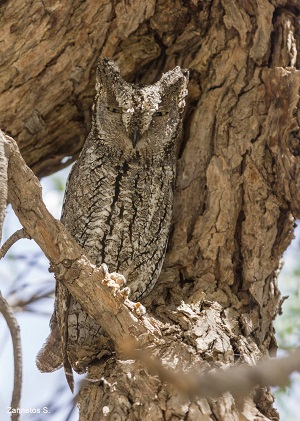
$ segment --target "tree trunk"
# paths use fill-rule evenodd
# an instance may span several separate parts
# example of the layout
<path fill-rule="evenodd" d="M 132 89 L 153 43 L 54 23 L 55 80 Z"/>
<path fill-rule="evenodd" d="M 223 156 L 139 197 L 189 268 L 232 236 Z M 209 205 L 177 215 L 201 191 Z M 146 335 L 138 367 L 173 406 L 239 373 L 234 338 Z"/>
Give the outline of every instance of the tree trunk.
<path fill-rule="evenodd" d="M 300 131 L 299 127 L 298 94 L 300 82 L 299 63 L 299 2 L 279 0 L 153 1 L 134 0 L 130 2 L 54 1 L 26 2 L 7 0 L 0 4 L 2 51 L 0 98 L 1 128 L 16 138 L 27 163 L 41 176 L 55 171 L 76 157 L 89 130 L 95 67 L 100 56 L 108 56 L 117 61 L 124 77 L 133 82 L 152 83 L 164 72 L 177 65 L 190 68 L 191 77 L 183 137 L 180 151 L 172 231 L 163 271 L 153 292 L 144 300 L 148 310 L 162 324 L 164 338 L 176 346 L 152 345 L 167 370 L 178 371 L 207 370 L 211 367 L 225 368 L 238 363 L 254 364 L 262 357 L 275 354 L 276 346 L 272 322 L 280 310 L 281 302 L 277 279 L 281 256 L 293 237 L 294 219 L 300 216 L 299 181 Z M 80 420 L 253 420 L 257 419 L 274 420 L 279 418 L 272 406 L 273 399 L 268 389 L 258 387 L 242 403 L 228 393 L 217 399 L 199 399 L 185 395 L 149 372 L 141 362 L 112 358 L 90 368 L 89 375 L 96 382 L 88 384 L 80 393 Z"/>

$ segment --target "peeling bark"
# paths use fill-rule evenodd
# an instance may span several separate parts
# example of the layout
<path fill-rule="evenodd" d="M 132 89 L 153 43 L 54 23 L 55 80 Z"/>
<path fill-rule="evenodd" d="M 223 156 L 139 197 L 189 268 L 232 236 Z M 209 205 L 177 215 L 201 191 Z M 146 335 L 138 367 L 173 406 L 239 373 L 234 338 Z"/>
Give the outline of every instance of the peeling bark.
<path fill-rule="evenodd" d="M 0 127 L 15 137 L 27 162 L 40 177 L 66 165 L 61 161 L 65 156 L 75 159 L 89 130 L 95 67 L 100 56 L 109 56 L 119 63 L 123 76 L 132 82 L 152 83 L 164 72 L 178 65 L 191 68 L 189 99 L 179 160 L 172 233 L 164 268 L 156 288 L 144 302 L 153 317 L 163 324 L 163 334 L 173 346 L 157 347 L 156 353 L 165 366 L 173 370 L 223 368 L 244 362 L 253 365 L 263 356 L 275 355 L 276 347 L 272 322 L 280 310 L 281 299 L 277 284 L 281 256 L 293 237 L 294 219 L 299 217 L 299 172 L 300 140 L 298 95 L 300 82 L 299 61 L 299 2 L 294 0 L 262 0 L 170 1 L 93 2 L 65 1 L 22 2 L 8 0 L 0 4 L 2 61 L 0 76 Z M 140 362 L 112 358 L 90 368 L 89 376 L 100 381 L 84 387 L 80 397 L 80 420 L 184 420 L 276 420 L 278 416 L 272 405 L 272 397 L 268 389 L 259 387 L 241 404 L 228 393 L 218 399 L 191 399 L 147 372 Z"/>

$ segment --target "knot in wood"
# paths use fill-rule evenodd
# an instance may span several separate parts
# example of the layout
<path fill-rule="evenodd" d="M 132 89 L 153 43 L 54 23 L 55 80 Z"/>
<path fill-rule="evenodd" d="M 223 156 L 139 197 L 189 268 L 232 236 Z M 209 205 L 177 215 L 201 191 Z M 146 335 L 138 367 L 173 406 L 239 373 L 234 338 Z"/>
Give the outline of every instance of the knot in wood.
<path fill-rule="evenodd" d="M 78 278 L 80 274 L 80 265 L 76 262 L 72 262 L 71 267 L 71 269 L 67 271 L 67 275 L 68 279 L 73 280 Z"/>
<path fill-rule="evenodd" d="M 291 153 L 295 156 L 300 156 L 300 131 L 298 127 L 297 129 L 293 130 L 289 133 L 288 140 L 288 147 Z"/>
<path fill-rule="evenodd" d="M 59 264 L 54 266 L 54 270 L 56 278 L 59 279 L 63 279 L 71 281 L 78 278 L 80 274 L 80 265 L 76 262 L 73 261 L 69 259 L 64 259 L 64 260 L 59 263 Z"/>
<path fill-rule="evenodd" d="M 64 259 L 62 262 L 62 263 L 65 268 L 70 268 L 72 265 L 72 261 L 69 259 Z"/>
<path fill-rule="evenodd" d="M 55 272 L 55 266 L 51 263 L 50 263 L 48 271 L 51 273 Z"/>

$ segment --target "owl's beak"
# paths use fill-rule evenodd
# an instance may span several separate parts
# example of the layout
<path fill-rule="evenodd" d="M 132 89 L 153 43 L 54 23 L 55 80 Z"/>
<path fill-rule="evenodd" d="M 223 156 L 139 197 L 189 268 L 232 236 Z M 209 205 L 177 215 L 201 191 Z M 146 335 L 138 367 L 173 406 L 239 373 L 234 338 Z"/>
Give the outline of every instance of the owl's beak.
<path fill-rule="evenodd" d="M 138 127 L 134 127 L 131 133 L 131 139 L 133 146 L 133 148 L 135 148 L 138 141 L 139 141 L 140 137 L 140 132 Z"/>

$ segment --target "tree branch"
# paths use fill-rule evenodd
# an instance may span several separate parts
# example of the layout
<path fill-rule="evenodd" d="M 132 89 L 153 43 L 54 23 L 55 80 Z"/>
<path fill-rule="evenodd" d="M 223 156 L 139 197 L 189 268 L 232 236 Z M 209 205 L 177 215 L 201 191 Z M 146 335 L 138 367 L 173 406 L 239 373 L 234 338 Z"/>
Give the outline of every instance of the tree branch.
<path fill-rule="evenodd" d="M 21 395 L 22 379 L 22 356 L 21 347 L 20 330 L 18 324 L 10 307 L 0 292 L 0 311 L 5 319 L 9 328 L 11 335 L 13 345 L 14 359 L 14 386 L 11 404 L 11 408 L 19 408 L 20 404 Z M 12 413 L 12 421 L 19 421 L 19 413 Z"/>
<path fill-rule="evenodd" d="M 0 142 L 0 241 L 2 237 L 2 228 L 5 215 L 5 211 L 7 204 L 7 170 L 8 162 L 5 149 L 5 144 L 4 142 Z"/>
<path fill-rule="evenodd" d="M 160 360 L 151 358 L 144 350 L 132 351 L 132 357 L 140 361 L 146 366 L 149 371 L 159 375 L 160 379 L 174 385 L 176 388 L 184 393 L 197 396 L 199 398 L 216 398 L 221 396 L 228 391 L 235 397 L 242 398 L 249 395 L 253 388 L 257 386 L 281 386 L 286 383 L 290 374 L 295 371 L 300 371 L 300 348 L 298 348 L 287 356 L 281 358 L 261 360 L 256 366 L 243 365 L 235 366 L 225 370 L 219 370 L 212 372 L 199 374 L 195 373 L 185 373 L 173 372 L 163 366 Z"/>
<path fill-rule="evenodd" d="M 4 257 L 8 251 L 18 240 L 23 239 L 31 239 L 31 238 L 26 232 L 24 229 L 24 228 L 17 230 L 15 233 L 10 236 L 2 246 L 0 250 L 0 259 Z"/>

